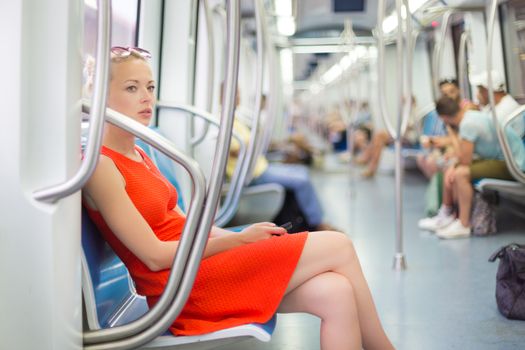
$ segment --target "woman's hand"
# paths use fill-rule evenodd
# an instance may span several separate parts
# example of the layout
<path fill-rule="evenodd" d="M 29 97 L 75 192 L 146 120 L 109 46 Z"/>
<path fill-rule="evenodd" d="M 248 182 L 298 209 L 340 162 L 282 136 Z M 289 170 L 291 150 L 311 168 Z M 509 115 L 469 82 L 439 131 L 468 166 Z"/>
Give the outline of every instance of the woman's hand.
<path fill-rule="evenodd" d="M 287 231 L 283 228 L 275 225 L 274 223 L 266 222 L 260 222 L 252 225 L 244 229 L 239 235 L 239 237 L 244 244 L 252 243 L 272 237 L 272 235 L 278 235 L 278 236 L 286 234 Z"/>

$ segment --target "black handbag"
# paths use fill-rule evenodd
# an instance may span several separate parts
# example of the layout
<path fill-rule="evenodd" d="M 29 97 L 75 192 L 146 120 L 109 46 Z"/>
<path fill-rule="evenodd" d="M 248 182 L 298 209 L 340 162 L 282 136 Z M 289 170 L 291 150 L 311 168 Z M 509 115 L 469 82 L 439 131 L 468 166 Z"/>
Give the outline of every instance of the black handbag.
<path fill-rule="evenodd" d="M 515 243 L 499 248 L 488 260 L 493 263 L 498 257 L 500 260 L 496 279 L 496 299 L 499 311 L 506 317 L 510 319 L 514 319 L 525 320 L 525 245 L 521 245 Z"/>

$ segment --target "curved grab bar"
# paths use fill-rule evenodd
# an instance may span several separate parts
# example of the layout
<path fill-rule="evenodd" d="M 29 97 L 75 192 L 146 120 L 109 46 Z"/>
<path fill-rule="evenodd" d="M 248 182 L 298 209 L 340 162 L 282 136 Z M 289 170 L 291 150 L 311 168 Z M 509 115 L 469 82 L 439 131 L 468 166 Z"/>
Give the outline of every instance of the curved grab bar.
<path fill-rule="evenodd" d="M 81 189 L 91 176 L 96 167 L 102 142 L 102 133 L 104 122 L 104 115 L 106 103 L 107 85 L 109 68 L 111 29 L 111 0 L 106 1 L 98 0 L 97 3 L 98 10 L 97 23 L 97 46 L 96 63 L 92 98 L 93 104 L 90 116 L 90 125 L 84 159 L 79 168 L 74 176 L 62 183 L 41 189 L 35 191 L 33 195 L 36 200 L 54 203 L 58 200 L 76 192 Z"/>
<path fill-rule="evenodd" d="M 202 1 L 205 18 L 207 33 L 208 54 L 208 68 L 207 72 L 208 76 L 206 96 L 206 111 L 211 112 L 213 99 L 214 85 L 214 72 L 215 58 L 214 39 L 212 17 L 211 9 L 209 7 L 208 0 Z M 209 125 L 210 124 L 206 123 L 200 135 L 190 140 L 191 146 L 194 146 L 202 142 L 207 134 Z"/>
<path fill-rule="evenodd" d="M 110 109 L 106 109 L 106 121 L 137 136 L 183 166 L 188 172 L 193 183 L 192 192 L 192 197 L 188 211 L 187 220 L 183 230 L 179 246 L 175 255 L 169 278 L 164 292 L 158 302 L 149 312 L 139 319 L 131 323 L 122 326 L 85 332 L 82 337 L 87 349 L 98 348 L 95 344 L 112 341 L 130 336 L 150 327 L 161 317 L 166 307 L 172 303 L 177 289 L 181 283 L 182 277 L 200 220 L 205 202 L 205 178 L 197 163 L 193 160 L 174 148 L 170 142 L 152 130 L 124 115 Z M 89 111 L 89 106 L 86 104 L 82 107 Z"/>
<path fill-rule="evenodd" d="M 265 154 L 270 145 L 272 133 L 274 128 L 276 119 L 278 114 L 279 102 L 277 94 L 281 91 L 281 84 L 278 80 L 277 77 L 281 76 L 280 71 L 277 54 L 271 36 L 267 36 L 266 39 L 267 46 L 266 50 L 268 59 L 270 93 L 268 96 L 267 107 L 268 112 L 265 122 L 265 127 L 263 137 L 261 138 L 257 153 L 258 155 Z M 249 174 L 250 182 L 253 172 Z"/>
<path fill-rule="evenodd" d="M 232 130 L 232 136 L 238 141 L 240 145 L 238 161 L 235 168 L 233 179 L 225 199 L 215 218 L 215 224 L 221 227 L 229 221 L 238 207 L 239 200 L 243 186 L 238 175 L 240 173 L 242 164 L 244 164 L 246 156 L 246 146 L 239 134 Z M 162 101 L 157 103 L 157 107 L 183 111 L 188 112 L 206 121 L 206 125 L 213 124 L 220 128 L 220 122 L 211 114 L 194 107 L 177 103 L 176 103 Z M 234 209 L 229 209 L 231 207 Z"/>
<path fill-rule="evenodd" d="M 434 96 L 437 100 L 439 96 L 439 81 L 440 81 L 439 77 L 441 69 L 441 61 L 443 49 L 444 44 L 446 40 L 446 36 L 451 17 L 455 10 L 447 10 L 443 16 L 442 24 L 440 30 L 440 35 L 438 41 L 436 42 L 437 48 L 434 48 L 434 53 L 432 62 L 433 64 L 433 70 L 434 92 Z"/>
<path fill-rule="evenodd" d="M 262 136 L 259 131 L 260 127 L 260 122 L 264 71 L 265 43 L 265 37 L 263 21 L 264 20 L 263 5 L 261 0 L 254 0 L 255 10 L 256 32 L 257 61 L 255 83 L 255 107 L 253 110 L 252 125 L 250 133 L 250 138 L 247 151 L 247 158 L 241 169 L 240 180 L 242 187 L 249 184 L 252 179 L 251 173 L 253 170 L 257 162 L 257 149 L 258 139 Z M 228 214 L 233 216 L 234 212 Z"/>
<path fill-rule="evenodd" d="M 378 44 L 378 79 L 380 114 L 386 126 L 388 131 L 395 141 L 395 151 L 396 155 L 395 170 L 395 194 L 396 204 L 395 208 L 396 220 L 396 237 L 394 261 L 394 269 L 401 270 L 406 268 L 405 256 L 403 252 L 403 221 L 402 214 L 403 210 L 402 201 L 402 178 L 403 174 L 401 164 L 401 140 L 406 128 L 412 105 L 411 101 L 412 73 L 412 57 L 415 46 L 415 40 L 414 35 L 411 31 L 411 19 L 408 2 L 407 0 L 396 0 L 396 9 L 398 24 L 396 42 L 398 70 L 398 81 L 403 85 L 399 90 L 398 96 L 399 100 L 397 124 L 395 130 L 387 114 L 385 84 L 385 45 L 384 34 L 382 26 L 385 16 L 385 0 L 380 0 L 378 6 L 378 26 L 376 32 Z M 402 11 L 404 5 L 406 13 L 406 20 L 403 24 Z"/>
<path fill-rule="evenodd" d="M 412 108 L 412 78 L 413 72 L 412 65 L 416 42 L 418 34 L 418 30 L 412 31 L 412 15 L 407 15 L 405 21 L 404 36 L 402 32 L 401 37 L 405 39 L 405 43 L 404 47 L 400 48 L 403 52 L 400 54 L 400 58 L 404 54 L 404 61 L 400 66 L 404 63 L 404 68 L 402 72 L 403 76 L 403 89 L 400 93 L 403 97 L 401 98 L 400 107 L 401 118 L 398 118 L 398 124 L 397 133 L 400 138 L 405 134 L 411 114 Z M 409 4 L 408 0 L 402 0 L 406 10 L 407 14 L 410 14 Z M 398 23 L 401 23 L 401 14 L 398 14 Z M 401 2 L 399 8 L 401 12 Z"/>
<path fill-rule="evenodd" d="M 489 17 L 487 28 L 488 26 L 487 52 L 486 56 L 487 72 L 487 78 L 488 92 L 491 111 L 497 134 L 498 139 L 504 155 L 505 161 L 509 171 L 516 180 L 525 185 L 525 174 L 515 164 L 510 146 L 505 136 L 503 128 L 499 120 L 496 110 L 496 105 L 494 95 L 492 72 L 492 53 L 495 22 L 498 2 L 497 0 L 493 0 L 490 4 Z M 507 125 L 512 118 L 508 118 L 504 124 Z"/>
<path fill-rule="evenodd" d="M 382 24 L 385 18 L 385 0 L 379 0 L 378 5 L 378 15 L 376 35 L 378 50 L 377 62 L 378 66 L 378 75 L 377 79 L 379 92 L 378 90 L 379 113 L 386 127 L 388 132 L 391 136 L 395 134 L 395 130 L 387 117 L 388 112 L 387 111 L 386 102 L 385 95 L 386 97 L 385 83 L 384 79 L 385 75 L 385 44 L 384 33 L 382 28 Z"/>
<path fill-rule="evenodd" d="M 402 28 L 401 0 L 396 0 L 396 10 L 399 23 L 397 33 L 396 43 L 398 67 L 397 71 L 398 75 L 398 81 L 403 84 L 402 88 L 398 90 L 399 103 L 397 125 L 395 129 L 388 115 L 386 103 L 385 78 L 385 44 L 384 33 L 382 28 L 382 24 L 385 17 L 385 0 L 380 0 L 378 6 L 378 24 L 376 37 L 378 42 L 378 59 L 377 57 L 378 66 L 379 108 L 380 114 L 391 137 L 399 140 L 402 136 L 402 129 L 404 117 L 410 113 L 410 109 L 406 107 L 410 105 L 410 99 L 406 97 L 403 103 L 404 94 L 411 91 L 408 90 L 411 85 L 407 78 L 411 77 L 411 73 L 407 73 L 409 67 L 404 62 L 405 55 L 404 38 L 404 32 Z M 411 27 L 410 16 L 406 16 L 407 31 Z M 409 33 L 406 37 L 407 44 L 412 41 L 407 37 L 413 34 Z"/>
<path fill-rule="evenodd" d="M 221 123 L 213 167 L 202 216 L 182 278 L 180 286 L 171 302 L 160 319 L 142 332 L 125 339 L 95 345 L 87 349 L 112 349 L 130 349 L 138 347 L 151 341 L 168 329 L 182 309 L 188 298 L 202 258 L 220 196 L 223 175 L 225 170 L 232 130 L 235 102 L 234 104 L 237 81 L 239 56 L 240 22 L 240 2 L 235 0 L 228 0 L 227 20 L 228 24 L 227 45 L 227 63 L 226 68 L 225 91 L 223 98 L 223 108 L 221 114 Z"/>
<path fill-rule="evenodd" d="M 466 97 L 469 95 L 468 86 L 468 73 L 466 57 L 466 53 L 468 45 L 471 40 L 470 30 L 465 30 L 461 35 L 460 39 L 459 50 L 458 64 L 459 70 L 458 79 L 460 90 L 463 96 Z"/>

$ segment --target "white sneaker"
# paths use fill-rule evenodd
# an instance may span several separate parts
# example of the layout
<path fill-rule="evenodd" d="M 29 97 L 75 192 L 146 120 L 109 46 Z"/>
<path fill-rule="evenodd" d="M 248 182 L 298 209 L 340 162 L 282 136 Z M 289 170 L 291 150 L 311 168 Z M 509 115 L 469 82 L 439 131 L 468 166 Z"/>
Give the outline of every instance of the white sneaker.
<path fill-rule="evenodd" d="M 440 229 L 436 231 L 436 236 L 442 239 L 448 239 L 465 238 L 470 237 L 471 233 L 471 228 L 463 226 L 460 220 L 456 218 L 451 224 L 444 228 Z"/>
<path fill-rule="evenodd" d="M 454 221 L 454 216 L 450 214 L 446 214 L 443 210 L 440 210 L 436 216 L 419 220 L 418 227 L 423 230 L 431 231 L 435 231 L 446 227 Z"/>

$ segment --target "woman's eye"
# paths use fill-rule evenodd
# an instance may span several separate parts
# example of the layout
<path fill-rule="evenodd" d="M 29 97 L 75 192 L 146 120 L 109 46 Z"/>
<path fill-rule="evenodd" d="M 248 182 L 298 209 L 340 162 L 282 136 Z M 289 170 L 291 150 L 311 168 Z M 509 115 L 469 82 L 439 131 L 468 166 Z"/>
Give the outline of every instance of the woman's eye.
<path fill-rule="evenodd" d="M 135 92 L 137 91 L 137 87 L 135 86 L 129 86 L 125 89 L 129 92 Z"/>
<path fill-rule="evenodd" d="M 154 92 L 155 88 L 155 86 L 149 86 L 148 89 L 148 91 L 153 92 Z"/>

